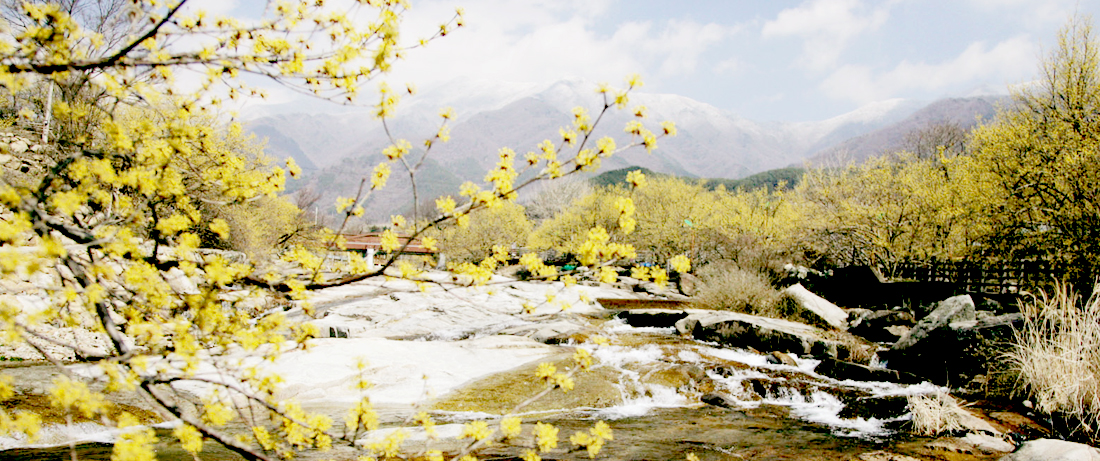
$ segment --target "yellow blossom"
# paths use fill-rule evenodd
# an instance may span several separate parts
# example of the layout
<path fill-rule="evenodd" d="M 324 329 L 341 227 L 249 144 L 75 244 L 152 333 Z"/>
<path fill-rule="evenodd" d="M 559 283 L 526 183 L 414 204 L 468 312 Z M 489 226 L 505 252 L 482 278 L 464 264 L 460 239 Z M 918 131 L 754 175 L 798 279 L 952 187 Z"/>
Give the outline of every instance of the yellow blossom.
<path fill-rule="evenodd" d="M 521 431 L 521 419 L 517 417 L 507 417 L 502 419 L 500 426 L 500 430 L 502 435 L 507 438 L 511 438 L 519 435 Z"/>
<path fill-rule="evenodd" d="M 435 201 L 437 209 L 444 215 L 452 213 L 455 209 L 456 203 L 452 197 L 448 196 L 439 198 Z"/>
<path fill-rule="evenodd" d="M 677 136 L 677 130 L 674 122 L 670 121 L 661 122 L 661 124 L 664 134 L 668 136 Z"/>
<path fill-rule="evenodd" d="M 391 172 L 389 165 L 385 163 L 380 163 L 375 166 L 372 175 L 371 183 L 372 185 L 372 189 L 379 189 L 384 187 Z"/>
<path fill-rule="evenodd" d="M 401 158 L 408 154 L 412 146 L 406 139 L 397 139 L 395 143 L 383 149 L 383 154 L 391 161 Z"/>
<path fill-rule="evenodd" d="M 669 260 L 671 267 L 676 271 L 681 273 L 685 273 L 689 271 L 691 267 L 691 263 L 689 258 L 684 255 L 677 255 Z"/>
<path fill-rule="evenodd" d="M 545 453 L 557 447 L 558 441 L 558 429 L 552 425 L 539 422 L 536 425 L 535 433 L 537 446 L 540 452 Z"/>
<path fill-rule="evenodd" d="M 488 424 L 484 421 L 473 421 L 465 424 L 461 433 L 458 438 L 471 438 L 475 440 L 480 441 L 487 439 L 492 434 L 492 430 L 488 429 Z"/>

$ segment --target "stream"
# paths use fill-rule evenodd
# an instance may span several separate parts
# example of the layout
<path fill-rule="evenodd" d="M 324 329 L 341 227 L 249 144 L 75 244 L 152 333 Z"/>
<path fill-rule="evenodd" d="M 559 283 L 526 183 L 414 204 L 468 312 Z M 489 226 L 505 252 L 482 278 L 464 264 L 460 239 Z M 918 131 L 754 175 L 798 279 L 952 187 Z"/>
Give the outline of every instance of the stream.
<path fill-rule="evenodd" d="M 482 459 L 519 459 L 525 447 L 533 444 L 532 428 L 535 422 L 554 423 L 562 434 L 558 449 L 542 455 L 543 459 L 589 459 L 587 451 L 569 446 L 568 434 L 589 429 L 597 420 L 607 421 L 615 435 L 597 459 L 630 460 L 682 460 L 691 452 L 701 460 L 855 459 L 871 461 L 922 459 L 998 459 L 1004 452 L 958 452 L 933 439 L 910 436 L 904 429 L 908 419 L 906 397 L 945 391 L 935 385 L 836 380 L 814 372 L 820 361 L 792 354 L 786 365 L 763 353 L 684 337 L 674 328 L 632 327 L 595 303 L 563 312 L 523 313 L 522 302 L 545 298 L 544 285 L 518 283 L 494 293 L 473 292 L 456 302 L 445 296 L 416 293 L 359 297 L 348 290 L 328 300 L 327 317 L 316 321 L 323 329 L 340 327 L 348 337 L 317 339 L 310 352 L 290 352 L 277 367 L 287 380 L 285 397 L 298 399 L 307 410 L 327 412 L 337 423 L 358 395 L 347 388 L 355 373 L 348 364 L 363 356 L 370 362 L 369 377 L 375 386 L 370 395 L 382 415 L 384 428 L 360 439 L 360 443 L 384 436 L 419 407 L 425 395 L 433 396 L 428 405 L 442 435 L 457 435 L 463 422 L 494 417 L 541 388 L 532 375 L 536 364 L 550 360 L 566 370 L 574 350 L 585 349 L 596 359 L 591 371 L 576 373 L 577 389 L 564 393 L 556 390 L 520 412 L 525 428 L 519 439 L 481 451 Z M 79 459 L 110 460 L 111 431 L 87 427 L 79 429 L 54 428 L 53 446 L 26 446 L 0 451 L 0 459 L 35 460 L 70 459 L 70 448 L 62 440 L 74 441 Z M 180 449 L 168 430 L 161 428 L 157 455 L 160 460 L 189 461 L 195 458 Z M 578 293 L 563 293 L 561 287 L 553 287 L 561 298 L 631 297 L 635 294 L 577 286 Z M 457 445 L 428 440 L 414 430 L 404 446 L 410 450 L 429 448 L 453 452 Z M 345 446 L 332 451 L 304 453 L 304 459 L 353 459 L 365 453 Z M 208 442 L 199 457 L 204 460 L 240 459 L 223 448 Z M 599 334 L 611 343 L 601 346 L 586 339 Z M 0 447 L 18 445 L 18 441 L 0 438 Z M 364 286 L 364 292 L 377 294 L 378 286 Z"/>

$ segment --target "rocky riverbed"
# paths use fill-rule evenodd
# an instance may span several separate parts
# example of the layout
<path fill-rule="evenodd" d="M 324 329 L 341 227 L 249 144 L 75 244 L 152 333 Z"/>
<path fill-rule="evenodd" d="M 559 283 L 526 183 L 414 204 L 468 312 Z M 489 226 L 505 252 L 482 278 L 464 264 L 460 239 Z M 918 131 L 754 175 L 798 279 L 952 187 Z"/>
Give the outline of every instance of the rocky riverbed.
<path fill-rule="evenodd" d="M 849 333 L 848 328 L 881 336 L 900 332 L 910 356 L 921 360 L 919 341 L 926 337 L 943 339 L 943 330 L 971 331 L 979 325 L 987 331 L 1012 319 L 994 321 L 957 299 L 948 309 L 924 319 L 881 320 L 890 315 L 838 309 L 801 287 L 791 288 L 807 311 L 808 324 L 726 312 L 695 310 L 660 301 L 683 299 L 671 293 L 649 293 L 617 286 L 522 282 L 499 277 L 488 287 L 468 288 L 447 285 L 446 274 L 436 273 L 441 285 L 421 293 L 410 282 L 373 280 L 316 292 L 312 300 L 320 315 L 314 320 L 291 311 L 300 321 L 313 321 L 328 337 L 316 339 L 309 350 L 288 352 L 272 367 L 286 379 L 280 395 L 341 421 L 348 407 L 362 396 L 351 387 L 361 374 L 375 385 L 368 392 L 388 428 L 361 436 L 360 444 L 381 438 L 416 411 L 429 410 L 440 423 L 440 433 L 456 435 L 464 421 L 497 417 L 542 388 L 534 378 L 537 364 L 550 361 L 563 370 L 573 366 L 572 354 L 583 349 L 596 359 L 590 371 L 575 374 L 576 388 L 569 392 L 555 391 L 519 411 L 527 428 L 540 421 L 555 423 L 565 435 L 591 427 L 595 420 L 607 420 L 615 436 L 600 456 L 609 459 L 682 459 L 691 452 L 701 459 L 844 459 L 879 460 L 942 459 L 999 459 L 1020 448 L 1022 441 L 1043 436 L 1042 427 L 1005 404 L 980 403 L 967 410 L 958 431 L 935 438 L 911 435 L 910 397 L 949 395 L 948 383 L 922 376 L 918 366 L 883 368 L 880 354 L 904 359 L 902 350 Z M 0 458 L 27 459 L 68 458 L 68 443 L 82 443 L 83 459 L 108 459 L 113 431 L 89 421 L 76 426 L 56 425 L 45 439 L 34 442 L 0 437 Z M 57 372 L 44 366 L 17 366 L 3 369 L 24 396 L 40 394 Z M 494 446 L 485 453 L 495 458 L 516 458 L 531 441 L 529 428 L 511 444 Z M 456 449 L 455 443 L 429 440 L 412 430 L 406 448 Z M 347 446 L 333 451 L 306 455 L 310 458 L 354 459 L 358 452 Z M 570 449 L 566 441 L 546 459 L 583 459 L 587 452 Z M 161 442 L 162 459 L 191 459 L 170 442 Z M 143 401 L 116 395 L 119 405 L 147 409 Z M 211 447 L 202 459 L 232 459 L 232 455 Z M 86 367 L 73 365 L 71 372 L 90 379 L 96 375 Z M 194 385 L 186 391 L 201 397 L 204 387 Z M 354 366 L 358 360 L 367 364 L 362 373 Z"/>

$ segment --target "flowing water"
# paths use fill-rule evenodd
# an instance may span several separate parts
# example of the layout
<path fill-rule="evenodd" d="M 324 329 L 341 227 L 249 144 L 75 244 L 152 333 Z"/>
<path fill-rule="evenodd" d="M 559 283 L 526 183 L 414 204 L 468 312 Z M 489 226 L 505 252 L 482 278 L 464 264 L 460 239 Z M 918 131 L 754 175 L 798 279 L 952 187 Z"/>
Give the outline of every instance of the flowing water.
<path fill-rule="evenodd" d="M 579 374 L 576 394 L 554 395 L 543 406 L 528 408 L 523 423 L 550 422 L 559 427 L 562 440 L 559 450 L 542 456 L 546 459 L 589 459 L 584 449 L 568 450 L 568 434 L 589 429 L 597 419 L 609 422 L 614 436 L 598 459 L 625 460 L 682 460 L 691 452 L 701 460 L 858 459 L 889 459 L 894 454 L 924 459 L 997 459 L 1001 454 L 963 454 L 929 445 L 929 439 L 915 438 L 900 430 L 909 418 L 904 408 L 905 396 L 925 394 L 942 390 L 929 384 L 905 385 L 876 382 L 839 381 L 813 372 L 819 361 L 797 357 L 794 365 L 773 364 L 757 352 L 726 348 L 681 337 L 672 329 L 631 327 L 615 319 L 599 326 L 613 344 L 599 347 L 586 343 L 573 346 L 590 350 L 598 363 L 587 377 Z M 441 433 L 457 434 L 462 422 L 486 417 L 492 408 L 511 408 L 509 389 L 532 385 L 530 367 L 523 367 L 475 382 L 435 403 L 435 416 L 443 423 Z M 87 434 L 75 448 L 80 460 L 109 460 L 112 434 L 95 427 L 70 428 L 69 438 L 79 430 Z M 0 451 L 0 459 L 45 461 L 71 459 L 69 446 L 24 448 Z M 194 459 L 173 442 L 168 429 L 161 428 L 157 459 L 179 461 Z M 499 445 L 482 452 L 482 456 L 494 459 L 519 459 L 522 446 Z M 220 446 L 208 443 L 199 458 L 206 460 L 240 459 Z M 354 459 L 360 454 L 345 448 L 330 452 L 305 454 L 307 459 Z M 391 413 L 390 423 L 402 419 L 408 411 Z M 407 446 L 427 443 L 413 435 Z M 518 445 L 531 444 L 529 428 L 527 440 L 520 440 Z"/>

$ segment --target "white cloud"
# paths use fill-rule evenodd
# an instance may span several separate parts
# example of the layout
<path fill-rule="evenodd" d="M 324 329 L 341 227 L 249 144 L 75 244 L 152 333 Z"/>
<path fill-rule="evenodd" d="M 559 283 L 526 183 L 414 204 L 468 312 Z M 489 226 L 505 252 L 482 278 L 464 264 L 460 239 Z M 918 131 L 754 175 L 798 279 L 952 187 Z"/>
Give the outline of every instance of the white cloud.
<path fill-rule="evenodd" d="M 963 85 L 1004 84 L 1025 78 L 1035 71 L 1038 48 L 1028 36 L 1019 36 L 1001 42 L 990 49 L 984 42 L 971 43 L 960 55 L 949 61 L 937 64 L 903 61 L 888 72 L 877 74 L 868 66 L 846 65 L 836 70 L 821 84 L 821 88 L 829 97 L 865 103 L 916 92 L 935 93 Z"/>
<path fill-rule="evenodd" d="M 600 17 L 609 0 L 519 2 L 499 0 L 473 0 L 465 2 L 466 26 L 421 50 L 412 50 L 405 61 L 398 64 L 391 81 L 413 80 L 423 83 L 463 76 L 493 80 L 542 82 L 574 77 L 617 83 L 627 74 L 638 72 L 649 80 L 697 72 L 702 53 L 727 38 L 737 28 L 716 24 L 673 19 L 612 23 L 612 27 L 597 21 L 614 21 L 614 18 Z M 408 17 L 404 34 L 411 39 L 436 29 L 437 24 L 450 16 L 450 7 L 440 2 L 417 3 L 415 14 Z M 611 30 L 603 34 L 597 30 Z"/>
<path fill-rule="evenodd" d="M 775 19 L 764 24 L 761 32 L 764 37 L 779 37 L 796 36 L 804 39 L 803 52 L 799 59 L 799 65 L 814 70 L 823 70 L 833 67 L 850 40 L 865 32 L 872 31 L 884 24 L 889 16 L 889 8 L 892 2 L 888 2 L 872 10 L 863 7 L 860 0 L 810 0 L 797 7 L 785 9 L 779 13 Z"/>

